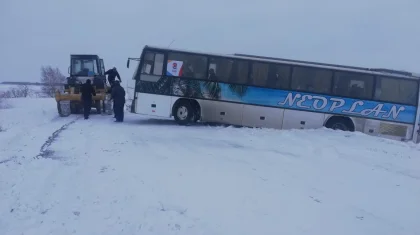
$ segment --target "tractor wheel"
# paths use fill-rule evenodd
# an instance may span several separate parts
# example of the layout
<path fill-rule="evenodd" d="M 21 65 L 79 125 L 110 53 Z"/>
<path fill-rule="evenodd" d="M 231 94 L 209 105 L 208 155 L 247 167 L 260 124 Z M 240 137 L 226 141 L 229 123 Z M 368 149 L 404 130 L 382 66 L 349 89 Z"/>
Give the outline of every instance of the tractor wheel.
<path fill-rule="evenodd" d="M 60 117 L 67 117 L 72 113 L 70 112 L 63 112 L 62 108 L 59 101 L 58 103 L 57 101 L 57 107 L 58 113 Z"/>
<path fill-rule="evenodd" d="M 63 117 L 63 115 L 60 104 L 61 103 L 57 102 L 57 110 L 60 117 Z"/>

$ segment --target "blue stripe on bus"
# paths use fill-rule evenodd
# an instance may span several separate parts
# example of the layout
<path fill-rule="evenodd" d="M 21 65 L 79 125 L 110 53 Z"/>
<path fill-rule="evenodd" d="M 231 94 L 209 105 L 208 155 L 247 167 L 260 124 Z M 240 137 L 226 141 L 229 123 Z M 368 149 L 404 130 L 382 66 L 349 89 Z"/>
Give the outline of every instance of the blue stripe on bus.
<path fill-rule="evenodd" d="M 266 106 L 281 107 L 292 109 L 326 113 L 356 116 L 405 123 L 412 124 L 415 122 L 416 110 L 416 106 L 402 105 L 389 103 L 338 97 L 301 92 L 291 91 L 279 90 L 248 86 L 246 90 L 241 95 L 229 88 L 229 84 L 219 83 L 220 89 L 220 96 L 219 100 L 238 102 L 246 104 L 262 105 Z M 204 98 L 212 98 L 203 93 Z M 200 82 L 203 90 L 204 88 L 204 82 Z"/>

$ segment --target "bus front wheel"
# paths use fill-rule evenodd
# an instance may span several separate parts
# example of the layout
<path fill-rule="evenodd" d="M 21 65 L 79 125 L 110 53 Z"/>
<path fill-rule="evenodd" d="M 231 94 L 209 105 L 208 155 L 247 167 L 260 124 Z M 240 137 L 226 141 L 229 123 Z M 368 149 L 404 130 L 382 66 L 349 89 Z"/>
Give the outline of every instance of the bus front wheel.
<path fill-rule="evenodd" d="M 173 114 L 176 122 L 181 125 L 189 125 L 193 119 L 195 115 L 194 114 L 194 110 L 192 106 L 189 101 L 185 100 L 183 100 L 178 102 L 177 102 L 174 108 L 174 112 Z"/>

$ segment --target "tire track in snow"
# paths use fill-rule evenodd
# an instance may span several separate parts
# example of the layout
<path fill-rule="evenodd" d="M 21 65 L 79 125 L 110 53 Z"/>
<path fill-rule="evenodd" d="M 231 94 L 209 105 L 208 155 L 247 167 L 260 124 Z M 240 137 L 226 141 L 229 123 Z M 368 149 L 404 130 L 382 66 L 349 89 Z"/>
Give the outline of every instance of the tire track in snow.
<path fill-rule="evenodd" d="M 53 151 L 47 149 L 55 142 L 55 141 L 61 132 L 65 130 L 71 125 L 75 123 L 81 117 L 78 117 L 70 122 L 65 124 L 51 134 L 41 147 L 38 155 L 34 157 L 35 159 L 44 158 L 56 159 L 53 155 Z"/>
<path fill-rule="evenodd" d="M 11 161 L 16 160 L 16 156 L 15 156 L 2 160 L 0 160 L 0 165 L 3 164 L 7 163 Z"/>
<path fill-rule="evenodd" d="M 47 156 L 49 151 L 51 154 L 52 152 L 47 150 L 47 149 L 58 136 L 58 134 L 72 124 L 77 120 L 81 118 L 77 116 L 77 118 L 63 125 L 57 130 L 53 132 L 51 136 L 47 139 L 41 147 L 40 152 L 37 156 L 33 157 L 33 159 L 39 159 L 40 156 Z M 47 125 L 52 122 L 59 120 L 60 119 L 56 117 L 52 119 L 51 119 L 49 123 L 44 123 L 36 127 L 29 130 L 26 130 L 22 132 L 18 132 L 14 137 L 8 140 L 6 146 L 14 145 L 13 144 L 16 139 L 20 139 L 22 135 L 27 135 L 31 132 L 36 132 L 35 129 L 46 126 Z M 25 155 L 20 157 L 15 154 L 22 151 L 20 148 L 19 150 L 7 158 L 0 159 L 0 165 L 10 163 L 8 162 L 13 162 L 17 164 L 21 165 L 21 163 L 18 159 L 25 159 Z M 0 155 L 4 152 L 4 155 L 8 153 L 2 150 L 5 150 L 3 149 L 0 150 Z"/>
<path fill-rule="evenodd" d="M 43 139 L 47 138 L 50 134 L 52 132 L 64 124 L 77 118 L 73 118 L 65 119 L 55 115 L 48 118 L 49 115 L 44 109 L 40 115 L 47 118 L 34 119 L 33 121 L 23 121 L 18 119 L 9 123 L 11 127 L 7 128 L 8 135 L 2 140 L 2 144 L 0 147 L 0 166 L 11 163 L 15 163 L 21 165 L 23 159 L 35 159 L 34 155 L 39 151 L 39 147 L 44 143 Z M 27 115 L 34 115 L 30 111 Z M 23 126 L 20 125 L 22 121 Z M 27 120 L 24 117 L 23 120 Z"/>

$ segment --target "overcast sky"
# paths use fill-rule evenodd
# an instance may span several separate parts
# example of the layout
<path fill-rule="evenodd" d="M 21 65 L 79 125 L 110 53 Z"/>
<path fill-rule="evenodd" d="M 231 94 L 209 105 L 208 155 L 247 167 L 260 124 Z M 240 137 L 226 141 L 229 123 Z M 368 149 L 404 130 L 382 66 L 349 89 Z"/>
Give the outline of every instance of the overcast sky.
<path fill-rule="evenodd" d="M 167 46 L 171 41 L 175 40 L 171 47 L 178 48 L 223 53 L 249 53 L 269 56 L 370 67 L 383 67 L 420 72 L 420 0 L 273 0 L 248 1 L 244 0 L 216 0 L 210 1 L 188 0 L 73 0 L 69 1 L 55 0 L 0 0 L 0 81 L 39 81 L 41 65 L 58 66 L 65 76 L 69 65 L 69 55 L 73 53 L 97 53 L 104 59 L 106 69 L 116 65 L 124 81 L 131 80 L 133 70 L 125 67 L 127 57 L 139 57 L 144 44 Z"/>

